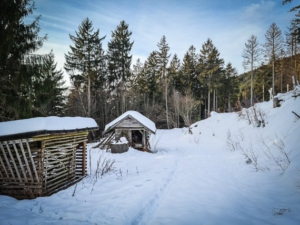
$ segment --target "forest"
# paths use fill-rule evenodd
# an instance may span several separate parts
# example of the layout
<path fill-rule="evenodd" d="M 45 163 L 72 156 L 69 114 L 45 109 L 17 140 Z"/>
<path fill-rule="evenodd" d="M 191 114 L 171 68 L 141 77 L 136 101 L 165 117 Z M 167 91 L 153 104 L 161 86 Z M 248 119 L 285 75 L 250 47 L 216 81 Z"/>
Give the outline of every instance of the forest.
<path fill-rule="evenodd" d="M 166 36 L 158 37 L 157 48 L 150 52 L 148 58 L 143 62 L 139 59 L 133 63 L 131 51 L 134 42 L 131 38 L 130 26 L 123 19 L 112 32 L 107 46 L 103 46 L 103 40 L 110 37 L 100 35 L 100 28 L 94 27 L 93 22 L 88 18 L 84 18 L 73 33 L 69 34 L 72 44 L 65 54 L 65 60 L 64 69 L 71 79 L 71 87 L 66 87 L 64 79 L 64 71 L 58 69 L 55 60 L 55 55 L 52 51 L 45 55 L 35 54 L 47 40 L 47 36 L 39 36 L 40 28 L 39 22 L 41 15 L 29 24 L 24 23 L 25 18 L 34 13 L 35 5 L 33 0 L 4 0 L 0 4 L 0 122 L 21 119 L 43 116 L 77 116 L 94 118 L 102 131 L 106 124 L 128 110 L 134 110 L 138 111 L 156 123 L 157 128 L 167 129 L 188 126 L 194 122 L 210 117 L 210 111 L 223 112 L 239 111 L 244 107 L 249 107 L 258 102 L 269 100 L 271 96 L 291 90 L 300 79 L 300 5 L 291 9 L 289 13 L 295 13 L 294 19 L 287 25 L 289 32 L 283 33 L 275 23 L 271 23 L 265 34 L 265 43 L 259 43 L 255 34 L 250 36 L 241 52 L 241 56 L 244 60 L 243 66 L 249 71 L 240 75 L 234 66 L 220 57 L 220 53 L 210 38 L 197 50 L 195 46 L 191 45 L 181 60 L 176 54 L 171 55 Z M 288 4 L 293 0 L 284 0 L 281 4 Z"/>

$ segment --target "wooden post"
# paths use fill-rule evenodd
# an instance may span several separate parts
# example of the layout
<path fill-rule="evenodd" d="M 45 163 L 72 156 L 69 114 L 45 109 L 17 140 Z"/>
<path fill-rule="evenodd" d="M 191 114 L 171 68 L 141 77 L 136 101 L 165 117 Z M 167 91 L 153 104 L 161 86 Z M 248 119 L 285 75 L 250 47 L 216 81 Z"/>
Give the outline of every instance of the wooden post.
<path fill-rule="evenodd" d="M 86 158 L 86 141 L 83 142 L 82 157 L 82 175 L 84 176 L 86 172 L 85 170 L 86 168 L 86 160 L 85 162 Z"/>
<path fill-rule="evenodd" d="M 143 147 L 143 151 L 146 151 L 147 150 L 146 141 L 145 142 L 146 139 L 145 134 L 145 130 L 143 130 L 142 136 L 143 134 L 142 141 Z"/>
<path fill-rule="evenodd" d="M 128 133 L 128 138 L 129 138 L 128 142 L 128 146 L 131 146 L 132 148 L 132 130 L 129 130 Z"/>

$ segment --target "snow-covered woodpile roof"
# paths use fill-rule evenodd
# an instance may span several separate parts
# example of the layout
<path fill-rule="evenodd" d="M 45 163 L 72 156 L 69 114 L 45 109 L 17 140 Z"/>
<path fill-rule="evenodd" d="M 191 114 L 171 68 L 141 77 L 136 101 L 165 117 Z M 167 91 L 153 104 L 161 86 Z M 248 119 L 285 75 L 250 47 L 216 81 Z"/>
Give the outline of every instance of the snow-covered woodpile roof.
<path fill-rule="evenodd" d="M 20 138 L 24 138 L 32 136 L 41 134 L 60 133 L 76 131 L 90 130 L 94 130 L 98 129 L 98 126 L 94 119 L 90 118 L 76 117 L 58 117 L 52 116 L 50 117 L 40 117 L 28 119 L 19 120 L 4 122 L 0 122 L 0 140 L 4 140 L 12 136 Z"/>
<path fill-rule="evenodd" d="M 111 122 L 105 126 L 104 134 L 109 132 L 113 129 L 121 122 L 125 119 L 129 117 L 133 118 L 137 121 L 144 127 L 148 129 L 150 131 L 154 133 L 156 132 L 156 128 L 155 123 L 143 115 L 136 111 L 128 111 L 126 112 Z"/>

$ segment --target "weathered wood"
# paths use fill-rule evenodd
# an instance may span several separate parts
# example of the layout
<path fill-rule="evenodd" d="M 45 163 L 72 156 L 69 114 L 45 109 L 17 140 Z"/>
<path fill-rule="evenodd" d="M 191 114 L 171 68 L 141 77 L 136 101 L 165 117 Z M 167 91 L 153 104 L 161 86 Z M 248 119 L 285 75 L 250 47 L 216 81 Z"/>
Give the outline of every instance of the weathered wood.
<path fill-rule="evenodd" d="M 28 142 L 24 142 L 26 143 L 27 150 L 32 166 L 35 176 L 35 177 L 38 183 L 39 182 L 40 182 L 38 174 L 36 168 L 35 164 L 33 160 L 32 153 L 31 155 L 31 150 Z M 42 168 L 42 164 L 41 166 L 42 160 L 40 160 L 38 161 L 39 165 L 39 168 Z"/>
<path fill-rule="evenodd" d="M 123 143 L 125 144 L 111 144 L 111 153 L 122 153 L 127 152 L 129 148 L 127 144 Z"/>
<path fill-rule="evenodd" d="M 0 163 L 5 173 L 7 178 L 9 177 L 8 173 L 6 169 L 6 165 L 5 167 L 3 160 L 2 161 L 2 157 L 0 157 Z M 1 148 L 2 146 L 0 142 Z"/>
<path fill-rule="evenodd" d="M 71 138 L 73 138 L 77 136 L 86 136 L 88 135 L 88 131 L 83 131 L 74 133 L 58 134 L 53 134 L 41 135 L 33 137 L 34 142 L 35 141 L 39 141 L 46 140 L 48 141 L 53 139 L 58 140 L 66 139 Z"/>
<path fill-rule="evenodd" d="M 18 178 L 21 183 L 22 181 L 22 180 L 17 167 L 13 156 L 12 157 L 12 153 L 8 144 L 6 144 L 6 147 L 8 151 L 10 157 L 10 161 L 11 160 L 13 165 Z M 13 174 L 13 171 L 12 172 Z"/>
<path fill-rule="evenodd" d="M 34 198 L 38 196 L 44 196 L 66 187 L 78 180 L 86 175 L 86 144 L 88 132 L 77 132 L 72 135 L 71 133 L 56 135 L 41 135 L 28 140 L 23 139 L 10 141 L 6 141 L 4 146 L 0 141 L 0 181 L 4 183 L 0 187 L 1 194 L 10 194 L 18 199 L 29 198 Z M 39 183 L 40 188 L 37 187 Z"/>
<path fill-rule="evenodd" d="M 86 170 L 86 157 L 85 159 L 86 155 L 86 142 L 83 142 L 82 157 L 82 174 L 84 177 Z"/>
<path fill-rule="evenodd" d="M 16 181 L 17 181 L 14 174 L 9 161 L 7 157 L 6 153 L 3 146 L 1 142 L 0 143 L 0 147 L 2 151 L 2 153 L 5 159 L 7 165 L 9 169 L 10 173 L 14 179 Z"/>
<path fill-rule="evenodd" d="M 25 178 L 26 183 L 27 182 L 27 178 L 26 173 L 24 169 L 23 164 L 21 160 L 19 155 L 18 150 L 15 143 L 12 144 L 16 154 L 17 160 L 18 158 L 19 165 L 20 167 L 18 168 L 20 168 L 24 178 Z"/>
<path fill-rule="evenodd" d="M 24 150 L 23 145 L 24 142 L 20 141 L 19 144 L 23 157 L 26 165 L 29 176 L 30 179 L 33 180 L 33 178 L 31 170 L 29 166 L 29 164 Z"/>
<path fill-rule="evenodd" d="M 100 143 L 95 146 L 92 147 L 94 148 L 98 148 L 107 144 L 113 137 L 115 135 L 113 131 L 111 134 L 110 132 L 110 135 L 102 140 Z"/>

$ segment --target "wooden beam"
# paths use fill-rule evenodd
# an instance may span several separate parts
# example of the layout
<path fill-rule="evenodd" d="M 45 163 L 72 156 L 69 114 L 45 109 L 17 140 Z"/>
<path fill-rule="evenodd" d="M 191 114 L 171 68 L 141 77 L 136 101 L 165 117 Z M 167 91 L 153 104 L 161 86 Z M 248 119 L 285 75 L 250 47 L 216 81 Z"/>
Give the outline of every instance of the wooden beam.
<path fill-rule="evenodd" d="M 11 174 L 15 181 L 17 181 L 14 174 L 9 161 L 6 154 L 2 144 L 0 141 L 0 147 L 2 151 L 4 157 L 7 165 Z"/>

